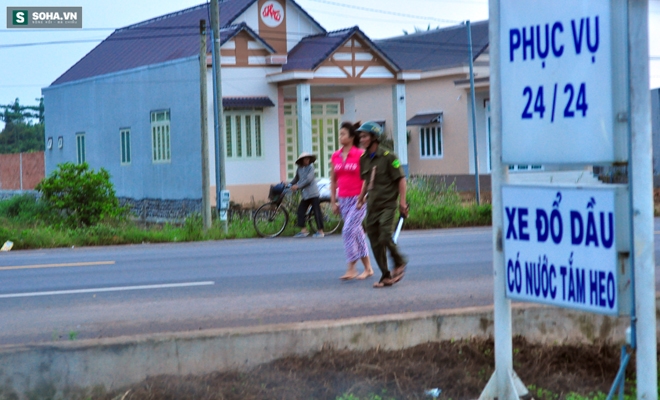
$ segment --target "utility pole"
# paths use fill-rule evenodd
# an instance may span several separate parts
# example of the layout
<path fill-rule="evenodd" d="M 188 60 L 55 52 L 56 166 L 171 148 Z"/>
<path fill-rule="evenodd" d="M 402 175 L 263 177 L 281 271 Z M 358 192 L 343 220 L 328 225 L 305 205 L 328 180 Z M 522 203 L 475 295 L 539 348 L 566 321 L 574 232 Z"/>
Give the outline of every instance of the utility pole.
<path fill-rule="evenodd" d="M 478 161 L 476 122 L 476 112 L 475 107 L 476 107 L 474 83 L 473 62 L 472 40 L 470 20 L 466 21 L 468 40 L 469 66 L 470 80 L 471 106 L 472 129 L 473 133 L 474 160 L 475 170 L 475 182 L 476 200 L 478 206 L 480 203 L 479 168 Z"/>
<path fill-rule="evenodd" d="M 223 129 L 223 120 L 221 68 L 219 18 L 220 13 L 218 0 L 211 0 L 211 7 L 212 55 L 213 80 L 214 96 L 214 115 L 216 174 L 216 206 L 218 213 L 218 217 L 222 224 L 224 232 L 228 233 L 227 213 L 227 209 L 229 205 L 229 193 L 226 189 L 225 160 L 225 151 Z"/>
<path fill-rule="evenodd" d="M 206 38 L 206 20 L 200 20 L 200 52 L 199 56 L 200 68 L 200 89 L 201 127 L 201 149 L 202 171 L 202 207 L 203 227 L 205 231 L 211 227 L 210 197 L 209 188 L 210 181 L 209 176 L 208 142 L 207 111 L 207 76 L 206 49 L 207 45 Z"/>

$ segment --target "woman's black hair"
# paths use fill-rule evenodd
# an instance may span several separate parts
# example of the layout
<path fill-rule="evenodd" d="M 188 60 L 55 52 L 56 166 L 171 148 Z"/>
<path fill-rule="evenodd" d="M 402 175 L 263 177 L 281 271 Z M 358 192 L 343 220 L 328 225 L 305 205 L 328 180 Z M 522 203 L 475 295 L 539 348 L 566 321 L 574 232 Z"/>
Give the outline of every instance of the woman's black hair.
<path fill-rule="evenodd" d="M 360 143 L 359 135 L 357 131 L 357 129 L 361 126 L 361 122 L 359 121 L 355 123 L 345 122 L 341 123 L 340 129 L 344 128 L 348 131 L 349 135 L 353 140 L 353 144 L 355 147 L 359 147 Z"/>

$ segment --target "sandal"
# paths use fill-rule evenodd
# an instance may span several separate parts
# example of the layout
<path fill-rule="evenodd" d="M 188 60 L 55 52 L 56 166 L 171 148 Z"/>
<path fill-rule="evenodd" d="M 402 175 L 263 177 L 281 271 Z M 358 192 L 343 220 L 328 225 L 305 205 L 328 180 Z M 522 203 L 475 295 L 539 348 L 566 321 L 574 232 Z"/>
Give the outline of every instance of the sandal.
<path fill-rule="evenodd" d="M 373 288 L 381 288 L 390 287 L 396 282 L 392 280 L 394 279 L 388 278 L 383 278 L 378 282 L 374 283 Z"/>
<path fill-rule="evenodd" d="M 392 272 L 392 276 L 394 280 L 395 278 L 397 282 L 402 279 L 405 273 L 406 267 L 408 265 L 404 264 L 402 265 L 397 267 L 396 266 Z"/>

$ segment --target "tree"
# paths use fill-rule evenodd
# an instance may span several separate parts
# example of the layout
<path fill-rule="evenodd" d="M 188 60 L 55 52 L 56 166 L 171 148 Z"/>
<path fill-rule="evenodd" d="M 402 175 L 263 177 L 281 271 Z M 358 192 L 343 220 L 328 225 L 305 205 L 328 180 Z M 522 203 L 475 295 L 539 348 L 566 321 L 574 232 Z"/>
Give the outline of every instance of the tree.
<path fill-rule="evenodd" d="M 0 154 L 27 152 L 38 151 L 43 151 L 45 147 L 44 124 L 44 111 L 43 98 L 39 98 L 39 106 L 22 106 L 17 98 L 13 104 L 4 105 L 0 105 L 0 117 L 5 123 L 5 127 L 0 133 Z"/>
<path fill-rule="evenodd" d="M 430 24 L 429 24 L 426 29 L 427 30 L 421 29 L 423 28 L 414 27 L 414 33 L 424 32 L 425 31 L 430 31 L 432 30 Z M 407 30 L 403 30 L 404 35 L 409 35 L 409 33 Z M 440 29 L 439 25 L 438 27 L 432 29 L 434 30 L 436 29 Z"/>
<path fill-rule="evenodd" d="M 50 175 L 39 183 L 35 189 L 42 193 L 42 198 L 62 221 L 64 225 L 72 228 L 90 226 L 94 225 L 106 218 L 119 217 L 124 213 L 124 209 L 120 207 L 108 171 L 102 168 L 97 172 L 90 170 L 87 163 L 77 164 L 68 163 L 58 164 L 58 170 L 53 171 Z"/>

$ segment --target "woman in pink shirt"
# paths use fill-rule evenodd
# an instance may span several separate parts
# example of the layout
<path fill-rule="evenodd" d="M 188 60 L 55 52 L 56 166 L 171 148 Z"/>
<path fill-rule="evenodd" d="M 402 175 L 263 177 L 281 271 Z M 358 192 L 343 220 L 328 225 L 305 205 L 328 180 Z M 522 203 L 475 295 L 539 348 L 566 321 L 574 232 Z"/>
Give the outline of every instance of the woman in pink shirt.
<path fill-rule="evenodd" d="M 362 226 L 362 222 L 366 214 L 366 207 L 356 208 L 357 200 L 362 188 L 363 182 L 360 176 L 360 158 L 364 151 L 358 148 L 359 140 L 356 130 L 360 123 L 354 124 L 343 122 L 340 129 L 339 141 L 342 147 L 334 153 L 331 158 L 332 165 L 331 172 L 331 203 L 334 214 L 341 213 L 344 224 L 342 232 L 348 268 L 345 274 L 339 278 L 343 280 L 358 279 L 364 279 L 373 275 L 365 233 Z M 358 275 L 356 268 L 356 264 L 358 260 L 362 261 L 365 271 Z"/>

